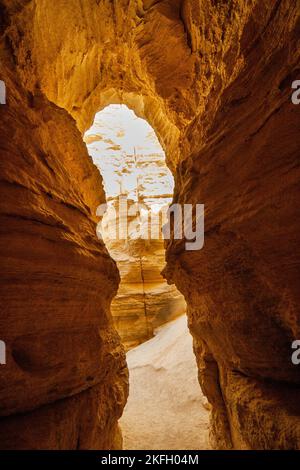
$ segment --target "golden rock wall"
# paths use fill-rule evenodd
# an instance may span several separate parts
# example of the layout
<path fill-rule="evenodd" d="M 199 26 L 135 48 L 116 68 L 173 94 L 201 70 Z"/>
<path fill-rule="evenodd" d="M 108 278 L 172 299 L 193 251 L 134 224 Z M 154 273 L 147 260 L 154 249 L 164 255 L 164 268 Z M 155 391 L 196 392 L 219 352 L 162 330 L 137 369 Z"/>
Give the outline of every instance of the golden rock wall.
<path fill-rule="evenodd" d="M 299 310 L 299 225 L 296 215 L 299 192 L 299 108 L 291 103 L 291 82 L 299 77 L 299 0 L 203 1 L 196 0 L 130 1 L 1 0 L 1 78 L 7 85 L 8 103 L 0 107 L 1 147 L 1 305 L 0 332 L 8 346 L 8 365 L 1 368 L 0 415 L 0 447 L 102 448 L 120 444 L 116 426 L 126 399 L 127 383 L 124 353 L 113 327 L 108 307 L 118 288 L 118 273 L 104 246 L 96 240 L 94 210 L 99 201 L 99 179 L 82 142 L 82 133 L 90 127 L 95 113 L 109 103 L 123 102 L 149 121 L 158 134 L 175 178 L 175 202 L 206 204 L 205 248 L 198 252 L 185 252 L 183 240 L 168 243 L 165 276 L 183 293 L 187 301 L 190 328 L 193 335 L 202 388 L 212 405 L 211 440 L 217 448 L 299 448 L 300 436 L 299 400 L 300 372 L 291 362 L 291 341 L 300 337 Z M 57 415 L 63 403 L 65 416 L 57 428 Z M 92 418 L 86 423 L 86 406 Z M 66 430 L 73 438 L 65 439 Z"/>

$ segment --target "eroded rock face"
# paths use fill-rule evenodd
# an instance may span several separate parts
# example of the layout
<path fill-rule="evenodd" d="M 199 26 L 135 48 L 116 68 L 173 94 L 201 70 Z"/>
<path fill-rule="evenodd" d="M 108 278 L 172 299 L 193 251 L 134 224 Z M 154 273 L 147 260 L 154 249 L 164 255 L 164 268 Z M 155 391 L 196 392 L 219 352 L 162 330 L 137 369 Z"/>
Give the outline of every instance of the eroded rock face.
<path fill-rule="evenodd" d="M 137 118 L 134 113 L 124 106 L 109 106 L 95 117 L 94 124 L 84 136 L 90 153 L 103 178 L 108 208 L 98 226 L 98 236 L 103 239 L 110 254 L 116 262 L 120 273 L 121 281 L 118 292 L 111 305 L 114 322 L 123 344 L 128 349 L 148 340 L 153 336 L 155 328 L 175 318 L 185 312 L 186 308 L 184 299 L 174 285 L 169 285 L 161 274 L 165 264 L 165 252 L 162 234 L 163 217 L 172 201 L 172 196 L 174 185 L 172 174 L 166 165 L 164 153 L 153 130 L 145 121 Z M 129 216 L 124 215 L 123 206 Z M 99 216 L 103 212 L 98 210 Z"/>
<path fill-rule="evenodd" d="M 1 263 L 3 267 L 1 333 L 8 344 L 9 362 L 6 368 L 1 367 L 1 399 L 2 429 L 6 429 L 0 447 L 14 447 L 13 435 L 22 433 L 32 422 L 32 411 L 43 424 L 42 412 L 48 405 L 54 411 L 60 400 L 85 400 L 84 395 L 101 386 L 107 387 L 99 407 L 112 421 L 104 428 L 105 441 L 99 441 L 99 447 L 113 443 L 117 420 L 126 397 L 126 377 L 123 354 L 108 312 L 109 304 L 117 289 L 118 277 L 115 267 L 102 244 L 95 239 L 94 207 L 99 202 L 98 177 L 88 157 L 77 128 L 83 132 L 90 127 L 95 113 L 109 103 L 124 102 L 147 120 L 156 129 L 175 179 L 175 201 L 206 204 L 206 232 L 204 249 L 199 252 L 185 252 L 184 242 L 174 241 L 168 244 L 165 275 L 170 283 L 174 282 L 187 300 L 190 329 L 193 335 L 202 388 L 212 405 L 211 438 L 217 448 L 299 448 L 300 436 L 299 406 L 296 398 L 300 385 L 300 369 L 291 363 L 291 341 L 300 337 L 299 306 L 299 228 L 296 213 L 299 196 L 299 108 L 291 103 L 291 82 L 299 77 L 299 1 L 273 0 L 219 2 L 191 0 L 127 2 L 60 0 L 21 1 L 1 0 L 1 78 L 7 82 L 8 107 L 1 107 L 1 162 L 2 214 Z M 48 437 L 35 445 L 74 448 L 76 440 L 60 443 L 50 437 L 55 420 L 47 419 Z M 79 404 L 73 407 L 66 421 L 78 431 L 80 418 Z M 83 445 L 87 447 L 98 446 L 91 437 Z M 22 419 L 8 416 L 27 411 Z M 32 447 L 30 438 L 24 446 Z M 107 393 L 111 386 L 116 393 Z"/>
<path fill-rule="evenodd" d="M 160 273 L 165 265 L 165 255 L 164 244 L 162 240 L 156 240 L 130 239 L 113 243 L 109 237 L 105 241 L 111 255 L 116 261 L 120 272 L 121 280 L 118 292 L 111 305 L 111 310 L 117 330 L 125 347 L 129 349 L 153 337 L 155 328 L 183 314 L 187 308 L 183 297 L 174 285 L 169 285 Z M 106 238 L 107 233 L 103 232 Z"/>
<path fill-rule="evenodd" d="M 24 90 L 11 71 L 10 59 L 2 55 L 2 62 L 8 93 L 8 105 L 0 107 L 1 119 L 1 301 L 0 331 L 7 348 L 7 365 L 1 366 L 0 409 L 0 448 L 108 448 L 121 444 L 116 439 L 117 422 L 127 398 L 127 379 L 125 355 L 109 313 L 110 302 L 117 291 L 119 276 L 115 265 L 103 244 L 97 240 L 95 210 L 99 203 L 105 201 L 100 174 L 93 164 L 74 122 L 66 112 L 52 104 L 41 95 L 33 96 Z"/>

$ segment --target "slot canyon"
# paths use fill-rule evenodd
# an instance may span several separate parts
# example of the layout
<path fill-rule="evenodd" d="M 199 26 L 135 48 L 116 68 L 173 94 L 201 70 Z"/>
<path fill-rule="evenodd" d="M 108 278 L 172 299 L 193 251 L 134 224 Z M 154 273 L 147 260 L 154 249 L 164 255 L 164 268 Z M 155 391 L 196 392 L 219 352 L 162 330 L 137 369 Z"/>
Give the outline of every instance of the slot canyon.
<path fill-rule="evenodd" d="M 154 399 L 157 378 L 150 364 L 153 360 L 161 380 L 169 383 L 175 392 L 170 407 L 176 407 L 177 395 L 190 406 L 178 409 L 185 446 L 191 432 L 190 447 L 223 450 L 300 449 L 300 366 L 292 362 L 292 342 L 300 340 L 299 287 L 299 188 L 300 106 L 292 102 L 292 83 L 300 77 L 300 0 L 0 0 L 0 80 L 5 84 L 6 100 L 0 104 L 1 284 L 0 342 L 5 346 L 6 361 L 0 361 L 0 449 L 115 450 L 137 446 L 127 434 L 136 425 L 137 431 L 152 427 L 150 408 L 160 406 Z M 117 196 L 125 194 L 131 202 L 205 205 L 205 241 L 202 249 L 187 251 L 185 239 L 149 240 L 115 241 L 110 237 L 111 221 L 97 212 L 103 204 L 115 206 Z M 105 137 L 112 109 L 132 113 L 133 118 L 145 120 L 154 131 L 147 150 L 135 148 L 121 154 L 118 142 Z M 131 380 L 150 385 L 143 396 L 131 391 Z M 198 424 L 206 420 L 209 413 L 209 445 Z M 161 395 L 161 409 L 168 413 L 168 398 Z M 113 124 L 110 130 L 120 139 L 123 133 Z M 139 184 L 130 187 L 130 178 L 139 174 Z M 185 382 L 194 390 L 185 396 Z M 97 235 L 100 222 L 103 229 L 103 239 Z M 137 417 L 135 407 L 138 402 L 142 412 Z M 194 388 L 198 376 L 199 396 Z"/>
<path fill-rule="evenodd" d="M 126 349 L 131 348 L 153 337 L 155 328 L 185 313 L 186 309 L 184 298 L 173 285 L 169 285 L 161 275 L 165 262 L 164 240 L 159 234 L 161 232 L 160 221 L 152 212 L 160 213 L 163 208 L 171 205 L 174 186 L 173 177 L 165 162 L 165 155 L 153 130 L 145 121 L 136 117 L 127 107 L 110 106 L 96 115 L 93 126 L 85 135 L 88 151 L 103 177 L 106 201 L 113 209 L 112 211 L 105 207 L 97 231 L 105 243 L 112 258 L 116 261 L 120 274 L 120 284 L 118 293 L 111 305 L 111 311 L 116 328 Z M 119 207 L 121 203 L 120 198 L 125 198 L 132 224 L 128 223 L 128 235 L 121 240 L 117 232 L 120 215 Z M 157 226 L 157 238 L 152 237 L 141 228 L 149 217 Z M 143 219 L 141 211 L 146 212 L 147 219 Z M 127 232 L 124 226 L 123 233 Z"/>

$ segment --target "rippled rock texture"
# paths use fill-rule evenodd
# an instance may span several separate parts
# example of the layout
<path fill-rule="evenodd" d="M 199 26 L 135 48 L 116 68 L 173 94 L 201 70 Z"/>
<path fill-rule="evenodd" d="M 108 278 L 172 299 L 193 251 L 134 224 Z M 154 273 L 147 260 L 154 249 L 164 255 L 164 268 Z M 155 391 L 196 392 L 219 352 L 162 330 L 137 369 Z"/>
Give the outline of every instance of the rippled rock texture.
<path fill-rule="evenodd" d="M 299 77 L 299 0 L 229 0 L 225 2 L 192 0 L 132 1 L 1 0 L 1 78 L 7 85 L 7 105 L 0 107 L 1 149 L 1 335 L 8 348 L 8 366 L 1 366 L 0 447 L 5 448 L 101 448 L 121 445 L 116 423 L 126 400 L 127 382 L 124 353 L 112 324 L 109 305 L 118 288 L 118 272 L 103 244 L 95 238 L 95 209 L 101 198 L 99 177 L 82 141 L 82 134 L 91 126 L 95 113 L 110 103 L 125 103 L 152 125 L 159 137 L 175 179 L 175 202 L 206 204 L 205 248 L 198 252 L 185 252 L 183 241 L 171 241 L 167 247 L 166 278 L 183 293 L 188 304 L 188 315 L 203 390 L 212 405 L 211 442 L 217 448 L 300 448 L 299 368 L 291 363 L 291 341 L 300 337 L 299 302 L 299 220 L 296 215 L 299 187 L 300 108 L 291 103 L 291 82 Z"/>

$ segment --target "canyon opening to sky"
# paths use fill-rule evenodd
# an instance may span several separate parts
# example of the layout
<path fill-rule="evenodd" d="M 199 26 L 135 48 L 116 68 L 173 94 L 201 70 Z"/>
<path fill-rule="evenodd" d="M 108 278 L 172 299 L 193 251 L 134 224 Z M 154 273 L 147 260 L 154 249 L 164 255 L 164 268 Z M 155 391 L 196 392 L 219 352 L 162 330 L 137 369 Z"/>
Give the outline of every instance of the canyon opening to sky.
<path fill-rule="evenodd" d="M 142 224 L 142 210 L 158 214 L 162 208 L 170 206 L 172 202 L 174 186 L 173 176 L 166 164 L 164 152 L 154 131 L 147 121 L 139 117 L 125 105 L 112 104 L 96 114 L 93 124 L 83 137 L 89 152 L 103 179 L 107 206 L 115 208 L 113 214 L 119 218 L 119 198 L 124 197 L 130 206 L 137 203 L 141 205 L 141 209 L 132 212 L 131 224 L 123 240 L 116 236 L 114 222 L 106 209 L 97 230 L 99 238 L 103 239 L 110 254 L 117 264 L 121 279 L 118 292 L 111 305 L 111 311 L 116 328 L 126 349 L 129 372 L 129 397 L 120 423 L 122 431 L 125 449 L 208 449 L 208 404 L 201 393 L 198 382 L 196 361 L 193 353 L 192 338 L 187 328 L 186 305 L 183 297 L 173 285 L 169 286 L 161 273 L 165 265 L 165 251 L 162 233 L 158 239 L 142 238 L 142 232 L 134 229 Z M 156 223 L 162 222 L 158 217 Z"/>
<path fill-rule="evenodd" d="M 174 285 L 170 286 L 163 277 L 161 273 L 165 265 L 165 254 L 164 241 L 160 232 L 159 238 L 152 238 L 150 232 L 148 238 L 143 237 L 142 231 L 137 229 L 144 224 L 143 214 L 148 210 L 146 222 L 153 212 L 158 213 L 161 208 L 170 206 L 173 197 L 174 183 L 172 174 L 166 164 L 164 152 L 153 129 L 145 120 L 138 117 L 126 105 L 111 105 L 96 114 L 93 125 L 85 134 L 84 138 L 93 161 L 102 176 L 107 205 L 97 229 L 98 236 L 103 239 L 110 254 L 117 263 L 121 278 L 121 282 L 118 293 L 112 304 L 111 309 L 115 324 L 125 347 L 133 347 L 152 337 L 154 329 L 158 326 L 177 317 L 186 311 L 185 301 Z M 119 197 L 124 197 L 129 208 L 135 209 L 126 217 L 128 225 L 122 238 L 119 233 L 115 233 L 115 219 L 120 219 Z M 114 210 L 111 216 L 109 211 L 111 206 Z M 156 222 L 161 222 L 159 217 Z"/>
<path fill-rule="evenodd" d="M 300 449 L 300 295 L 299 163 L 300 141 L 300 0 L 56 0 L 0 0 L 0 86 L 5 96 L 0 97 L 0 289 L 0 450 L 119 450 L 139 447 L 225 450 Z M 181 208 L 205 207 L 205 243 L 189 251 L 188 234 L 177 238 L 175 228 L 167 239 L 140 237 L 139 230 L 145 228 L 149 204 L 153 215 L 170 200 Z M 117 218 L 121 234 L 125 225 L 121 208 L 125 200 L 132 211 L 138 203 L 141 212 L 130 213 L 130 239 L 113 236 Z M 197 211 L 190 215 L 190 222 L 197 227 Z"/>

